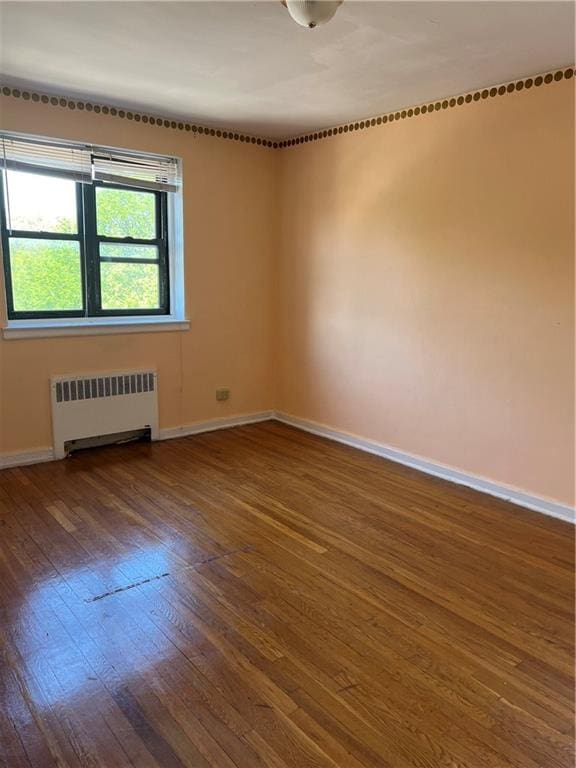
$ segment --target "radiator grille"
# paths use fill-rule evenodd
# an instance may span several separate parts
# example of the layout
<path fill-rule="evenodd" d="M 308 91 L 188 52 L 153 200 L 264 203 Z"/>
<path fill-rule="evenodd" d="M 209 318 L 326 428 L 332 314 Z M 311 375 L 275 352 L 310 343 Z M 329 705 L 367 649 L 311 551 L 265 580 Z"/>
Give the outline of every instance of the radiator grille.
<path fill-rule="evenodd" d="M 56 403 L 129 395 L 144 392 L 153 392 L 155 388 L 155 378 L 153 372 L 145 372 L 107 376 L 101 376 L 81 378 L 75 378 L 56 382 Z"/>

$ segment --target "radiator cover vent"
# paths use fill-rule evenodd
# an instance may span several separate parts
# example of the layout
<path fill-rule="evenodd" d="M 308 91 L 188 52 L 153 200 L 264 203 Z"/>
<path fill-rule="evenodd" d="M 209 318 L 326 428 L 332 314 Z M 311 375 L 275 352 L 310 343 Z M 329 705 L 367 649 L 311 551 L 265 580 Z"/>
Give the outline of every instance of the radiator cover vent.
<path fill-rule="evenodd" d="M 102 444 L 106 441 L 106 437 L 136 431 L 149 430 L 152 440 L 158 439 L 157 375 L 154 370 L 127 370 L 122 371 L 73 374 L 51 377 L 52 416 L 55 458 L 61 458 L 66 455 L 68 446 L 78 441 L 90 438 Z"/>
<path fill-rule="evenodd" d="M 153 372 L 122 374 L 106 376 L 99 376 L 87 378 L 73 378 L 55 381 L 57 403 L 80 400 L 84 400 L 133 394 L 144 392 L 153 392 L 155 388 L 155 378 Z"/>

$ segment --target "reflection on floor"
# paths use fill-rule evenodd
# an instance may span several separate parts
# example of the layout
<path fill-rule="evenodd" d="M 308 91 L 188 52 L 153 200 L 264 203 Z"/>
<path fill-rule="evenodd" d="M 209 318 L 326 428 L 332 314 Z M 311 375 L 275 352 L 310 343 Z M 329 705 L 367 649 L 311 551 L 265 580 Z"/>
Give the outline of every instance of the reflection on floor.
<path fill-rule="evenodd" d="M 567 768 L 571 766 L 572 684 L 573 531 L 570 526 L 273 422 L 158 444 L 125 446 L 85 453 L 62 462 L 0 472 L 0 573 L 2 670 L 0 688 L 0 759 L 12 768 L 66 766 L 186 766 L 192 768 L 402 768 L 447 766 L 465 768 Z"/>

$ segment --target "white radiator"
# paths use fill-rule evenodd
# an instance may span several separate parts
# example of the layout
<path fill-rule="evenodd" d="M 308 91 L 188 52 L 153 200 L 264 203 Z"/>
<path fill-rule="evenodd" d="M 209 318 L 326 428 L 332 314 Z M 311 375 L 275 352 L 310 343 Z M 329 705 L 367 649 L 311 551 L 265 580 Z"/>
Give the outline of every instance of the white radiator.
<path fill-rule="evenodd" d="M 65 443 L 85 438 L 96 438 L 149 428 L 153 440 L 158 438 L 157 376 L 154 370 L 131 370 L 130 371 L 68 375 L 51 377 L 52 420 L 53 424 L 54 452 L 56 458 L 62 458 L 67 454 Z"/>

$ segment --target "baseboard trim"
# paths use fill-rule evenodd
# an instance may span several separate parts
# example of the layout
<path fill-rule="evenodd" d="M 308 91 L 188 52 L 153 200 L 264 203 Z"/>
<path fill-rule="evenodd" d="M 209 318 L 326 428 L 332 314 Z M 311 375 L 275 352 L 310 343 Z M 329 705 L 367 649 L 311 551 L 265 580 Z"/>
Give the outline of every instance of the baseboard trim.
<path fill-rule="evenodd" d="M 299 418 L 283 412 L 270 410 L 203 421 L 177 427 L 159 429 L 159 440 L 167 440 L 271 420 L 277 421 L 311 433 L 390 460 L 457 484 L 465 486 L 540 513 L 572 523 L 576 523 L 576 512 L 574 508 L 497 483 L 478 476 L 465 473 L 448 466 L 433 462 L 383 444 L 357 437 L 312 421 Z M 45 448 L 32 451 L 24 451 L 11 454 L 0 454 L 0 470 L 56 460 L 53 449 Z"/>
<path fill-rule="evenodd" d="M 418 456 L 392 448 L 386 445 L 354 436 L 312 421 L 304 420 L 282 412 L 276 412 L 274 418 L 278 421 L 297 428 L 390 460 L 457 484 L 462 485 L 521 506 L 574 524 L 576 520 L 576 512 L 574 508 L 500 484 L 478 476 L 462 472 L 451 467 L 430 461 Z"/>
<path fill-rule="evenodd" d="M 167 440 L 223 429 L 266 421 L 274 418 L 274 411 L 265 411 L 204 421 L 178 427 L 159 429 L 159 440 Z M 0 454 L 0 470 L 58 460 L 52 448 L 33 450 L 7 454 Z"/>
<path fill-rule="evenodd" d="M 275 412 L 271 410 L 240 415 L 196 422 L 189 425 L 185 425 L 178 427 L 159 429 L 159 439 L 162 440 L 174 439 L 202 433 L 257 423 L 270 420 L 275 417 Z"/>
<path fill-rule="evenodd" d="M 47 462 L 55 460 L 54 452 L 52 448 L 46 448 L 33 451 L 24 451 L 11 454 L 0 454 L 0 469 L 5 469 L 34 464 Z"/>

